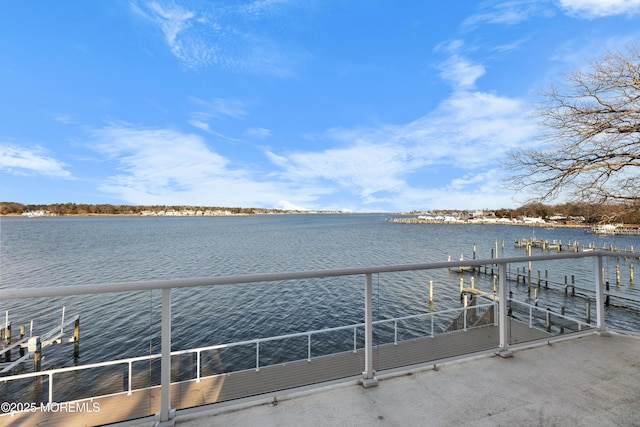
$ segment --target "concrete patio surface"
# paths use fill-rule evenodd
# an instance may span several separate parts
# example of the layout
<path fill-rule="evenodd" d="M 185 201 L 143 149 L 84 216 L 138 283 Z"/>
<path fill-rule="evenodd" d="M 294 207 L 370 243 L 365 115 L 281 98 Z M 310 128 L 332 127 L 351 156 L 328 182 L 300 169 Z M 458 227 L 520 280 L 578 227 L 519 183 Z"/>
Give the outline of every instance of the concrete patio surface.
<path fill-rule="evenodd" d="M 514 351 L 511 358 L 489 355 L 468 360 L 452 361 L 433 366 L 380 377 L 379 386 L 365 389 L 353 381 L 321 387 L 312 390 L 283 392 L 266 395 L 250 403 L 217 407 L 190 414 L 177 412 L 174 425 L 181 427 L 212 426 L 258 427 L 271 426 L 521 426 L 640 426 L 640 337 L 614 333 L 610 336 L 590 335 Z"/>

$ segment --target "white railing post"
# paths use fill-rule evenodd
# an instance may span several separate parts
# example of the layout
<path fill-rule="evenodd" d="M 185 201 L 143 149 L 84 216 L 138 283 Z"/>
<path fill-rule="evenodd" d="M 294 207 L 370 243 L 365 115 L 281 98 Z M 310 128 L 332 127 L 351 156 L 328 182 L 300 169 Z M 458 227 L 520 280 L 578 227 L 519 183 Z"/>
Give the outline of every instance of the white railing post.
<path fill-rule="evenodd" d="M 358 327 L 354 326 L 353 331 L 353 353 L 357 353 L 357 328 Z"/>
<path fill-rule="evenodd" d="M 499 342 L 500 349 L 499 354 L 503 357 L 511 357 L 512 354 L 508 347 L 507 324 L 508 319 L 507 312 L 508 308 L 507 303 L 506 274 L 506 263 L 498 263 L 498 286 L 499 308 L 499 328 L 500 344 Z"/>
<path fill-rule="evenodd" d="M 434 317 L 433 313 L 430 313 L 430 320 L 431 334 L 430 334 L 433 339 L 434 336 Z"/>
<path fill-rule="evenodd" d="M 50 373 L 49 376 L 49 383 L 48 400 L 49 404 L 53 404 L 53 373 Z"/>
<path fill-rule="evenodd" d="M 255 367 L 256 372 L 260 370 L 260 351 L 259 346 L 260 348 L 260 343 L 258 340 L 256 343 L 256 369 Z"/>
<path fill-rule="evenodd" d="M 171 366 L 171 300 L 171 288 L 164 288 L 162 291 L 162 308 L 161 331 L 161 390 L 160 413 L 160 421 L 159 426 L 168 425 L 173 425 L 171 419 L 170 400 Z"/>
<path fill-rule="evenodd" d="M 394 345 L 397 345 L 398 343 L 398 335 L 397 320 L 395 320 L 394 323 Z"/>
<path fill-rule="evenodd" d="M 602 277 L 602 270 L 603 264 L 601 255 L 596 255 L 594 259 L 595 281 L 596 306 L 597 314 L 596 318 L 597 320 L 597 329 L 599 334 L 603 335 L 607 335 L 604 313 L 605 315 L 604 304 L 604 297 Z"/>
<path fill-rule="evenodd" d="M 128 395 L 132 395 L 132 362 L 131 359 L 128 363 Z"/>
<path fill-rule="evenodd" d="M 201 351 L 197 351 L 197 377 L 196 382 L 198 382 L 199 383 L 201 379 L 200 367 L 201 363 Z"/>
<path fill-rule="evenodd" d="M 365 333 L 365 369 L 361 383 L 365 387 L 377 386 L 377 380 L 373 374 L 373 337 L 372 288 L 372 273 L 366 273 L 365 276 Z"/>

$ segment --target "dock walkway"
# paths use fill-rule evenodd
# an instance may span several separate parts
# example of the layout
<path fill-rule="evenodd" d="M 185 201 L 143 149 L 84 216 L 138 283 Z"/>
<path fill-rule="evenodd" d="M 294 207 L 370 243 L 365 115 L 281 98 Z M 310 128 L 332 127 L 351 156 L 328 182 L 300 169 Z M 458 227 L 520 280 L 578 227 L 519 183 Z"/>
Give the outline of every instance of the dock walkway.
<path fill-rule="evenodd" d="M 640 391 L 640 338 L 614 335 L 606 337 L 593 334 L 577 338 L 517 351 L 512 358 L 506 359 L 496 356 L 439 365 L 437 370 L 408 371 L 401 375 L 382 379 L 378 387 L 365 389 L 352 383 L 331 386 L 290 396 L 278 395 L 277 405 L 273 404 L 273 396 L 254 402 L 252 406 L 238 406 L 176 417 L 176 427 L 223 426 L 245 427 L 342 426 L 514 426 L 640 426 L 640 406 L 636 403 Z"/>
<path fill-rule="evenodd" d="M 330 381 L 353 382 L 359 380 L 364 364 L 364 352 L 361 348 L 356 352 L 347 352 L 277 365 L 261 367 L 259 371 L 249 370 L 207 377 L 198 382 L 194 380 L 171 384 L 172 408 L 181 409 L 222 402 L 231 402 L 251 396 L 261 396 L 285 393 L 298 387 L 319 386 Z M 466 330 L 462 330 L 378 346 L 374 348 L 374 369 L 378 372 L 388 372 L 405 367 L 472 355 L 490 353 L 499 347 L 499 329 L 494 324 Z M 132 419 L 150 416 L 160 411 L 160 387 L 153 387 L 135 391 L 130 396 L 126 392 L 92 399 L 88 407 L 98 404 L 100 409 L 95 412 L 21 413 L 0 416 L 0 426 L 26 425 L 55 426 L 59 425 L 74 426 L 97 425 L 111 423 L 124 419 Z M 549 338 L 550 334 L 528 326 L 514 319 L 510 319 L 510 341 L 514 344 Z"/>

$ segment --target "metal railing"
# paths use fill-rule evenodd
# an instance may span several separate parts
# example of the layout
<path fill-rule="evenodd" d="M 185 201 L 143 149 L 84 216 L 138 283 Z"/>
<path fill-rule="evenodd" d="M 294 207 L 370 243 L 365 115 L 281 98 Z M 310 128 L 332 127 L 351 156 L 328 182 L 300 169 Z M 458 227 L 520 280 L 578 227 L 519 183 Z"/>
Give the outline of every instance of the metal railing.
<path fill-rule="evenodd" d="M 498 267 L 498 283 L 496 295 L 497 315 L 494 320 L 499 329 L 499 342 L 498 351 L 505 352 L 509 350 L 507 327 L 508 306 L 507 287 L 507 268 L 508 264 L 565 259 L 592 258 L 594 262 L 594 287 L 596 304 L 596 330 L 605 332 L 604 301 L 603 282 L 602 277 L 603 257 L 620 256 L 616 252 L 601 251 L 549 254 L 530 256 L 399 265 L 349 268 L 296 272 L 251 274 L 221 277 L 120 283 L 61 287 L 46 287 L 22 289 L 0 289 L 0 300 L 42 297 L 53 297 L 126 292 L 161 290 L 161 354 L 93 364 L 95 366 L 102 366 L 129 363 L 129 392 L 131 392 L 131 364 L 136 361 L 160 358 L 160 384 L 161 392 L 159 422 L 169 422 L 173 415 L 170 403 L 171 365 L 171 356 L 195 351 L 198 358 L 202 351 L 220 347 L 214 346 L 176 352 L 171 351 L 172 312 L 171 307 L 171 289 L 207 286 L 238 284 L 346 276 L 364 276 L 365 281 L 364 298 L 364 323 L 354 326 L 364 328 L 364 366 L 362 372 L 362 381 L 365 386 L 375 382 L 373 366 L 373 329 L 372 274 L 440 269 L 454 269 L 462 267 L 479 267 L 485 265 L 492 265 Z M 49 375 L 49 400 L 53 402 L 53 376 L 57 373 L 82 369 L 86 367 L 78 366 L 53 371 L 19 375 L 10 378 L 26 378 L 37 375 Z M 268 339 L 260 339 L 245 342 L 256 344 L 256 369 L 259 369 L 259 344 Z M 377 323 L 394 322 L 395 339 L 397 343 L 397 322 L 414 316 L 384 320 Z M 309 332 L 285 336 L 310 336 Z M 353 328 L 353 325 L 331 329 L 335 330 Z M 428 313 L 416 316 L 429 316 L 434 314 Z M 9 377 L 3 377 L 0 381 L 6 381 Z M 198 378 L 200 362 L 198 361 Z"/>
<path fill-rule="evenodd" d="M 219 350 L 248 345 L 255 345 L 256 359 L 255 370 L 259 371 L 261 366 L 260 361 L 260 344 L 275 341 L 299 337 L 307 337 L 307 361 L 312 360 L 312 337 L 315 335 L 345 330 L 353 330 L 353 353 L 357 352 L 357 331 L 365 326 L 364 322 L 350 325 L 282 335 L 195 348 L 191 349 L 172 351 L 170 356 L 196 355 L 196 372 L 194 380 L 198 383 L 203 378 L 201 374 L 201 356 L 203 352 Z M 133 381 L 134 374 L 133 367 L 134 363 L 161 359 L 161 354 L 148 355 L 94 363 L 76 366 L 51 369 L 44 371 L 25 373 L 0 378 L 0 382 L 6 382 L 39 377 L 48 377 L 48 404 L 56 403 L 54 388 L 54 376 L 66 373 L 118 365 L 127 365 L 127 386 L 125 390 L 129 396 L 134 392 Z M 378 326 L 386 324 L 393 324 L 393 344 L 398 344 L 398 323 L 410 320 L 429 318 L 430 322 L 430 328 L 428 335 L 432 337 L 436 335 L 434 322 L 436 318 L 443 315 L 459 313 L 464 315 L 465 321 L 467 311 L 474 309 L 493 309 L 498 306 L 493 302 L 485 304 L 479 304 L 472 307 L 464 307 L 395 318 L 380 320 L 373 322 L 373 326 Z M 464 330 L 472 328 L 465 323 Z"/>

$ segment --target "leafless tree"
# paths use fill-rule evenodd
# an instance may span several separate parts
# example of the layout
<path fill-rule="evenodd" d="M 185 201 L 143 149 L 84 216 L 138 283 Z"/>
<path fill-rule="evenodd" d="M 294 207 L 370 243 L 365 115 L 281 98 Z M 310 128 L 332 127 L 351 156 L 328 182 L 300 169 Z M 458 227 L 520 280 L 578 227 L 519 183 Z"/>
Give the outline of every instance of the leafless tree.
<path fill-rule="evenodd" d="M 544 128 L 539 148 L 521 150 L 512 155 L 509 165 L 517 172 L 511 183 L 519 190 L 528 190 L 535 200 L 551 200 L 564 193 L 575 200 L 598 203 L 611 202 L 635 204 L 640 197 L 640 52 L 636 46 L 630 46 L 624 52 L 610 51 L 600 59 L 592 61 L 588 68 L 569 74 L 560 88 L 553 86 L 542 94 L 544 101 L 536 111 Z"/>

